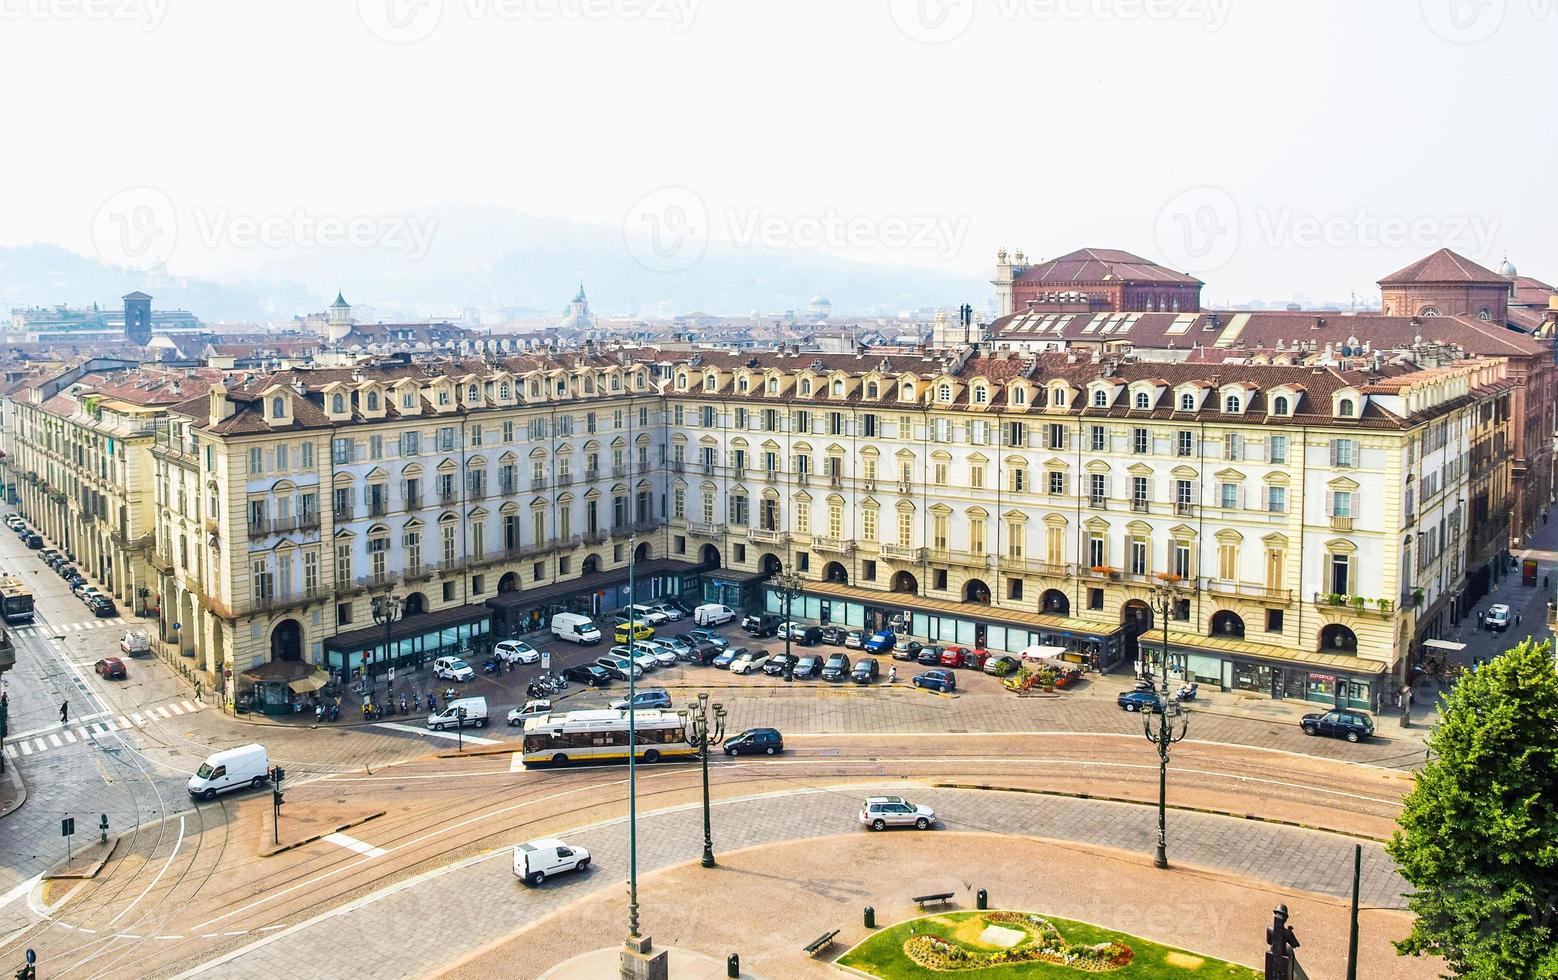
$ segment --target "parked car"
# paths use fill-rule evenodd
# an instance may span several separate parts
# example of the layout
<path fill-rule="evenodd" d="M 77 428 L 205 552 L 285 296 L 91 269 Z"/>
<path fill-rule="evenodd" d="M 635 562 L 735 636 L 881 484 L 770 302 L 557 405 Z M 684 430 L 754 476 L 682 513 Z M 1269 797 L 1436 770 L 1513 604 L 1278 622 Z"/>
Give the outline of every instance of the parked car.
<path fill-rule="evenodd" d="M 630 629 L 629 624 L 625 622 L 619 624 L 613 629 L 614 643 L 621 644 L 628 642 L 630 634 L 634 640 L 645 640 L 653 638 L 655 634 L 654 628 L 644 623 L 634 623 Z"/>
<path fill-rule="evenodd" d="M 750 614 L 742 619 L 741 628 L 755 637 L 771 637 L 777 635 L 780 625 L 780 618 L 772 613 Z"/>
<path fill-rule="evenodd" d="M 706 627 L 717 626 L 732 621 L 736 615 L 735 611 L 721 604 L 710 603 L 697 606 L 693 612 L 693 620 L 696 625 Z"/>
<path fill-rule="evenodd" d="M 264 747 L 258 744 L 251 744 L 214 753 L 205 760 L 187 782 L 186 787 L 191 797 L 208 801 L 215 799 L 219 793 L 244 787 L 261 788 L 269 781 L 268 755 Z"/>
<path fill-rule="evenodd" d="M 865 637 L 863 632 L 859 630 L 852 630 L 847 633 L 842 645 L 846 648 L 851 649 L 862 649 Z"/>
<path fill-rule="evenodd" d="M 849 657 L 841 652 L 828 657 L 821 671 L 821 678 L 826 681 L 843 681 L 849 676 L 851 665 Z"/>
<path fill-rule="evenodd" d="M 81 579 L 83 578 L 76 567 L 67 563 L 63 563 L 63 557 L 61 557 L 61 563 L 57 563 L 53 566 L 62 579 L 69 581 Z"/>
<path fill-rule="evenodd" d="M 1163 712 L 1163 703 L 1158 694 L 1150 691 L 1128 691 L 1120 694 L 1117 699 L 1117 704 L 1124 710 L 1136 712 L 1148 710 L 1158 713 Z"/>
<path fill-rule="evenodd" d="M 919 664 L 928 666 L 941 664 L 942 647 L 935 645 L 924 645 L 914 652 L 915 659 Z"/>
<path fill-rule="evenodd" d="M 664 637 L 661 642 L 681 660 L 689 659 L 696 646 L 696 641 L 686 634 Z"/>
<path fill-rule="evenodd" d="M 799 658 L 793 654 L 778 653 L 770 657 L 762 668 L 764 674 L 771 676 L 783 676 L 788 666 L 798 662 Z"/>
<path fill-rule="evenodd" d="M 792 642 L 802 646 L 813 646 L 820 645 L 823 640 L 823 631 L 821 627 L 815 626 L 807 626 L 799 631 L 799 635 L 792 635 Z"/>
<path fill-rule="evenodd" d="M 908 662 L 915 662 L 922 647 L 916 644 L 912 647 L 906 642 L 894 646 L 883 652 L 890 652 L 893 659 Z M 873 652 L 867 647 L 868 652 Z"/>
<path fill-rule="evenodd" d="M 956 691 L 956 676 L 951 670 L 944 668 L 938 668 L 915 675 L 912 681 L 914 687 L 934 690 L 943 693 L 951 693 Z"/>
<path fill-rule="evenodd" d="M 434 661 L 434 676 L 438 678 L 460 682 L 469 681 L 474 677 L 474 670 L 463 660 L 457 657 L 441 657 Z"/>
<path fill-rule="evenodd" d="M 1005 654 L 997 654 L 987 658 L 984 663 L 983 668 L 984 673 L 994 676 L 1005 676 L 1015 672 L 1020 665 L 1018 658 Z"/>
<path fill-rule="evenodd" d="M 734 756 L 745 754 L 760 754 L 773 755 L 784 749 L 781 733 L 775 728 L 753 728 L 744 731 L 726 740 L 723 747 L 727 755 Z"/>
<path fill-rule="evenodd" d="M 658 602 L 645 605 L 652 612 L 658 613 L 666 617 L 666 621 L 679 621 L 685 618 L 686 613 L 678 607 L 668 602 Z"/>
<path fill-rule="evenodd" d="M 936 816 L 932 808 L 922 805 L 915 805 L 899 797 L 873 797 L 866 800 L 859 814 L 859 823 L 877 832 L 893 826 L 912 826 L 922 831 L 935 824 Z"/>
<path fill-rule="evenodd" d="M 97 661 L 94 666 L 95 673 L 106 679 L 127 679 L 127 673 L 126 668 L 122 660 L 116 657 L 107 657 Z"/>
<path fill-rule="evenodd" d="M 866 685 L 874 682 L 880 677 L 880 664 L 875 658 L 862 658 L 854 663 L 850 678 L 855 684 Z"/>
<path fill-rule="evenodd" d="M 1360 711 L 1341 709 L 1333 709 L 1322 714 L 1318 713 L 1304 715 L 1300 721 L 1301 727 L 1305 734 L 1310 736 L 1323 735 L 1342 738 L 1355 743 L 1373 736 L 1374 726 L 1372 717 Z"/>
<path fill-rule="evenodd" d="M 821 657 L 807 655 L 798 659 L 792 676 L 798 679 L 809 679 L 817 677 L 821 668 Z"/>
<path fill-rule="evenodd" d="M 745 674 L 760 670 L 769 661 L 769 655 L 761 650 L 749 650 L 734 659 L 729 666 L 730 672 L 734 674 Z"/>
<path fill-rule="evenodd" d="M 826 626 L 821 628 L 821 641 L 826 644 L 837 646 L 842 646 L 849 633 L 849 631 L 841 627 L 835 626 Z"/>
<path fill-rule="evenodd" d="M 614 678 L 628 681 L 630 675 L 635 678 L 643 675 L 643 670 L 625 657 L 610 654 L 597 658 L 594 664 L 601 668 Z"/>
<path fill-rule="evenodd" d="M 728 647 L 719 654 L 712 660 L 711 665 L 717 668 L 726 669 L 740 656 L 746 655 L 750 651 L 745 647 Z"/>
<path fill-rule="evenodd" d="M 981 668 L 988 654 L 986 651 L 979 651 L 957 646 L 951 646 L 942 649 L 939 661 L 941 666 L 977 670 Z"/>
<path fill-rule="evenodd" d="M 567 681 L 591 687 L 598 687 L 608 685 L 612 675 L 604 668 L 594 662 L 567 667 L 562 670 L 561 675 Z"/>
<path fill-rule="evenodd" d="M 658 660 L 653 653 L 646 652 L 643 648 L 635 645 L 630 655 L 628 646 L 613 646 L 609 654 L 623 660 L 630 660 L 639 668 L 639 675 L 655 669 L 660 665 Z"/>
<path fill-rule="evenodd" d="M 676 665 L 679 660 L 677 653 L 673 648 L 661 641 L 651 640 L 640 643 L 636 646 L 645 653 L 654 656 L 658 667 L 667 667 Z"/>
<path fill-rule="evenodd" d="M 637 710 L 662 709 L 670 709 L 672 705 L 672 698 L 667 690 L 656 688 L 637 690 L 630 698 L 624 698 L 611 701 L 609 707 L 618 710 L 626 710 L 630 705 Z"/>
<path fill-rule="evenodd" d="M 554 636 L 577 643 L 587 645 L 599 642 L 602 638 L 601 631 L 588 616 L 572 613 L 558 613 L 551 618 L 550 629 Z"/>
<path fill-rule="evenodd" d="M 1488 630 L 1498 632 L 1505 632 L 1513 622 L 1513 616 L 1510 606 L 1504 603 L 1497 603 L 1490 606 L 1484 620 Z"/>
<path fill-rule="evenodd" d="M 805 624 L 793 620 L 780 623 L 776 634 L 778 638 L 783 639 L 798 640 L 804 632 L 805 628 Z"/>
<path fill-rule="evenodd" d="M 890 630 L 883 630 L 872 634 L 864 640 L 862 648 L 869 654 L 882 654 L 892 651 L 897 645 L 897 635 Z"/>
<path fill-rule="evenodd" d="M 548 877 L 568 871 L 580 872 L 587 868 L 591 859 L 589 852 L 584 848 L 571 846 L 559 839 L 552 838 L 516 845 L 513 854 L 513 873 L 528 886 L 537 887 L 543 884 Z"/>
<path fill-rule="evenodd" d="M 81 583 L 73 587 L 79 597 L 84 605 L 91 606 L 96 598 L 106 598 L 102 592 L 92 586 Z"/>
<path fill-rule="evenodd" d="M 708 642 L 700 642 L 696 646 L 688 662 L 702 666 L 708 666 L 727 649 L 727 645 Z"/>
<path fill-rule="evenodd" d="M 514 640 L 499 641 L 494 648 L 495 655 L 501 660 L 506 663 L 531 664 L 541 662 L 541 653 L 524 641 Z"/>
<path fill-rule="evenodd" d="M 531 718 L 547 716 L 552 710 L 552 701 L 545 699 L 533 699 L 528 701 L 521 707 L 517 707 L 510 710 L 507 715 L 507 722 L 510 727 L 521 727 L 525 721 Z"/>
<path fill-rule="evenodd" d="M 49 568 L 55 568 L 65 560 L 63 554 L 57 550 L 53 549 L 46 549 L 40 551 L 36 557 L 45 563 Z"/>
<path fill-rule="evenodd" d="M 26 547 L 32 550 L 40 550 L 43 546 L 43 539 L 38 534 L 30 531 L 23 535 L 23 542 Z"/>
<path fill-rule="evenodd" d="M 98 595 L 87 600 L 86 604 L 96 617 L 101 618 L 117 615 L 118 610 L 111 598 L 105 595 Z"/>
<path fill-rule="evenodd" d="M 647 604 L 633 604 L 622 607 L 619 614 L 625 618 L 630 618 L 637 622 L 647 623 L 653 626 L 662 625 L 669 621 L 669 617 L 662 612 L 657 611 Z"/>
<path fill-rule="evenodd" d="M 696 628 L 685 634 L 693 641 L 699 643 L 713 643 L 723 647 L 729 645 L 729 641 L 724 638 L 718 631 L 711 628 Z"/>
<path fill-rule="evenodd" d="M 81 584 L 71 586 L 74 595 L 84 600 L 84 593 L 90 589 L 96 591 L 93 587 L 85 583 L 85 579 L 80 579 Z"/>
<path fill-rule="evenodd" d="M 429 713 L 425 723 L 427 728 L 433 731 L 441 731 L 450 727 L 461 728 L 470 727 L 485 728 L 488 721 L 488 706 L 485 696 L 452 699 L 446 706 Z"/>

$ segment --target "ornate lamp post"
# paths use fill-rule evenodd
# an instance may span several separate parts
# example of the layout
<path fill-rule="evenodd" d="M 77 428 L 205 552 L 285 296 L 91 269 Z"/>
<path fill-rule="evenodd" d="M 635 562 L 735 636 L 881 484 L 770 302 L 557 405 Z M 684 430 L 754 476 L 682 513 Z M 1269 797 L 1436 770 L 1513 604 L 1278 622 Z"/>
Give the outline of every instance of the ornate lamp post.
<path fill-rule="evenodd" d="M 689 705 L 683 716 L 688 742 L 698 749 L 702 770 L 704 833 L 704 848 L 701 862 L 703 867 L 713 869 L 716 865 L 712 845 L 710 811 L 709 768 L 709 749 L 724 742 L 726 710 L 721 703 L 712 704 L 713 714 L 711 718 L 708 692 L 698 694 L 697 703 Z"/>
<path fill-rule="evenodd" d="M 388 666 L 394 666 L 391 651 L 391 637 L 393 624 L 402 617 L 404 598 L 387 592 L 386 595 L 374 597 L 372 604 L 372 614 L 375 623 L 383 626 L 385 631 L 384 658 Z"/>
<path fill-rule="evenodd" d="M 1182 595 L 1178 586 L 1179 576 L 1167 576 L 1152 589 L 1154 607 L 1162 625 L 1163 645 L 1160 659 L 1161 683 L 1158 694 L 1161 704 L 1161 714 L 1149 709 L 1142 712 L 1145 737 L 1157 747 L 1160 764 L 1158 819 L 1158 836 L 1153 864 L 1163 870 L 1169 866 L 1166 854 L 1166 779 L 1171 745 L 1186 737 L 1188 725 L 1188 710 L 1173 697 L 1169 685 L 1169 661 L 1168 628 L 1169 619 Z"/>
<path fill-rule="evenodd" d="M 791 619 L 794 600 L 804 594 L 804 580 L 799 575 L 782 568 L 780 572 L 772 579 L 773 588 L 782 600 L 785 613 L 785 655 L 786 659 L 785 674 L 786 681 L 793 681 L 794 659 L 791 654 L 791 639 L 788 625 Z"/>

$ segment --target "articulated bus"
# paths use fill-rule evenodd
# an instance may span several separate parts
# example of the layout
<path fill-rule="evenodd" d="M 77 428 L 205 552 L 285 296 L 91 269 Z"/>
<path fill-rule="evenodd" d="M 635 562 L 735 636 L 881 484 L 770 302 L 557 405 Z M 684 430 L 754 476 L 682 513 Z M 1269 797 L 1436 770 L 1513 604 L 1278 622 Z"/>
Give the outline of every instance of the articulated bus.
<path fill-rule="evenodd" d="M 599 760 L 626 760 L 629 754 L 628 712 L 624 710 L 599 709 L 564 713 L 555 713 L 529 719 L 525 724 L 522 750 L 524 764 L 555 764 Z M 638 761 L 650 763 L 669 758 L 696 756 L 696 750 L 687 740 L 681 715 L 674 711 L 640 710 L 635 713 L 635 747 Z"/>
<path fill-rule="evenodd" d="M 7 624 L 32 623 L 34 619 L 34 601 L 33 594 L 23 583 L 21 579 L 13 576 L 0 578 L 0 616 Z"/>

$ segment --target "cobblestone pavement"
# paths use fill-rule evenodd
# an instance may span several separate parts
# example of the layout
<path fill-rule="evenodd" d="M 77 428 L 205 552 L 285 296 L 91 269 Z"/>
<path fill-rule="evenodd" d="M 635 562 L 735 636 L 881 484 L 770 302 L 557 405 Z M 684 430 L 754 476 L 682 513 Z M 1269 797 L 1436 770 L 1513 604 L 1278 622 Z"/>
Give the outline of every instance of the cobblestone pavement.
<path fill-rule="evenodd" d="M 184 974 L 243 977 L 371 975 L 377 977 L 419 977 L 600 889 L 621 889 L 627 866 L 627 843 L 621 819 L 567 834 L 567 840 L 590 849 L 593 866 L 581 875 L 560 877 L 535 890 L 524 887 L 512 875 L 507 847 L 434 872 L 290 928 Z M 1170 818 L 1170 856 L 1175 862 L 1269 881 L 1276 886 L 1338 896 L 1351 894 L 1352 842 L 1333 835 L 1196 813 L 1175 813 Z M 1156 838 L 1150 810 L 1134 805 L 968 791 L 922 790 L 911 797 L 936 809 L 943 830 L 1065 840 L 1141 853 L 1150 853 Z M 859 830 L 855 817 L 865 786 L 723 801 L 714 811 L 718 848 L 730 850 Z M 701 838 L 701 812 L 694 806 L 640 815 L 638 865 L 640 875 L 698 858 Z M 1378 844 L 1365 843 L 1362 902 L 1371 907 L 1399 907 L 1405 886 Z M 384 923 L 394 923 L 392 942 L 364 942 L 364 937 L 384 933 Z M 372 843 L 371 824 L 361 836 Z"/>

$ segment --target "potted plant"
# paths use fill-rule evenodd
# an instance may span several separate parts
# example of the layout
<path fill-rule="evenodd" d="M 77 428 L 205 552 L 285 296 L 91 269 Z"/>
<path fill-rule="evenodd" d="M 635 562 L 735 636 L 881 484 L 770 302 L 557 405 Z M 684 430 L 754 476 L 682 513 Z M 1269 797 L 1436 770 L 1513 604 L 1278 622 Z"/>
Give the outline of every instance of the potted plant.
<path fill-rule="evenodd" d="M 1424 592 L 1422 588 L 1418 587 L 1413 589 L 1412 595 L 1412 599 L 1414 607 L 1419 607 L 1422 605 L 1424 598 Z"/>
<path fill-rule="evenodd" d="M 1364 609 L 1367 600 L 1363 596 L 1351 596 L 1351 603 L 1355 609 L 1360 612 Z"/>
<path fill-rule="evenodd" d="M 1387 598 L 1381 598 L 1376 601 L 1381 612 L 1388 613 L 1392 610 L 1393 604 L 1391 600 Z"/>

